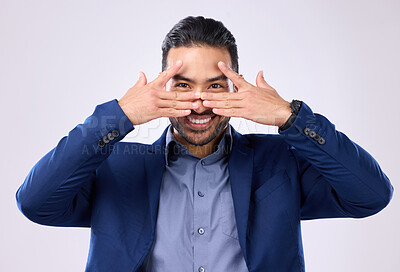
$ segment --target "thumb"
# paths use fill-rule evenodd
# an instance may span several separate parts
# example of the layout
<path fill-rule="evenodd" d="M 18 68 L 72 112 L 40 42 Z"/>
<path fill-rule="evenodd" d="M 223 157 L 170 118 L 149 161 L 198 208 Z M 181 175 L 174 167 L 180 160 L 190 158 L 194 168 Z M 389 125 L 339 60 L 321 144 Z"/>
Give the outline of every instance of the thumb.
<path fill-rule="evenodd" d="M 140 71 L 139 73 L 139 77 L 135 85 L 137 87 L 141 87 L 146 85 L 147 83 L 147 79 L 144 73 L 145 72 Z"/>
<path fill-rule="evenodd" d="M 257 87 L 268 88 L 273 88 L 265 81 L 262 69 L 257 75 L 256 80 Z"/>

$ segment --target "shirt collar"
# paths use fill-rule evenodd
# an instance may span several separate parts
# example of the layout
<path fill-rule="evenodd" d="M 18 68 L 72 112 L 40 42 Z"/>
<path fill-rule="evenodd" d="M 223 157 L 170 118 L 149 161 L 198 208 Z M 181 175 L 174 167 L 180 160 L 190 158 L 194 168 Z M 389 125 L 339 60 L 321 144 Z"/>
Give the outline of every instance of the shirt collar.
<path fill-rule="evenodd" d="M 224 156 L 224 154 L 220 154 L 225 151 L 225 155 L 229 155 L 232 149 L 233 142 L 232 131 L 232 126 L 228 123 L 225 131 L 218 145 L 218 150 L 213 153 L 202 159 L 208 159 L 212 154 L 214 158 L 209 158 L 209 163 L 210 163 L 221 156 Z M 169 165 L 169 159 L 173 151 L 177 151 L 194 156 L 188 152 L 187 148 L 179 142 L 176 139 L 172 132 L 173 129 L 171 124 L 169 124 L 167 129 L 165 145 L 165 159 L 166 165 Z"/>

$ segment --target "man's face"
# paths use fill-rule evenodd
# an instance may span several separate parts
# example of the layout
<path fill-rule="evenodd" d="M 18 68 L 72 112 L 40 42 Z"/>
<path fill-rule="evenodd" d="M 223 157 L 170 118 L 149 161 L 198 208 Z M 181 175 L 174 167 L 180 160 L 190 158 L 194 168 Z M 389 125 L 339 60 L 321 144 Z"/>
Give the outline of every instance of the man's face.
<path fill-rule="evenodd" d="M 166 91 L 176 91 L 183 92 L 187 91 L 210 92 L 233 92 L 234 88 L 232 83 L 221 71 L 217 65 L 218 61 L 223 61 L 231 67 L 231 59 L 228 50 L 224 49 L 206 46 L 198 46 L 194 47 L 183 47 L 171 48 L 168 54 L 167 61 L 167 67 L 174 63 L 179 59 L 184 62 L 179 72 L 165 85 Z M 201 98 L 193 102 L 198 103 L 198 108 L 192 110 L 190 115 L 184 117 L 170 118 L 169 119 L 174 129 L 174 134 L 178 133 L 184 140 L 190 144 L 198 146 L 207 144 L 222 133 L 228 124 L 230 117 L 226 117 L 214 114 L 211 108 L 203 106 Z"/>

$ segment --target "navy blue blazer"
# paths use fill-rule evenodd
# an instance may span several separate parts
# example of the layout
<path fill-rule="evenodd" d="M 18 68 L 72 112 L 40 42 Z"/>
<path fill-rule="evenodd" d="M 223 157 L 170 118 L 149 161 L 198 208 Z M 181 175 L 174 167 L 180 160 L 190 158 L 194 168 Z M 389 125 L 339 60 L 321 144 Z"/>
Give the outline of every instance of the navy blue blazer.
<path fill-rule="evenodd" d="M 334 125 L 322 115 L 314 113 L 305 102 L 291 127 L 277 134 L 254 134 L 242 135 L 233 129 L 233 148 L 229 158 L 228 167 L 240 246 L 249 271 L 281 271 L 285 272 L 304 271 L 304 261 L 301 236 L 300 220 L 345 217 L 358 218 L 370 216 L 382 210 L 392 199 L 393 188 L 389 180 L 373 157 L 344 134 L 336 130 Z M 165 166 L 164 151 L 166 129 L 157 141 L 150 145 L 138 143 L 119 142 L 134 128 L 115 99 L 97 106 L 93 114 L 63 137 L 56 146 L 36 163 L 16 193 L 17 204 L 22 213 L 32 221 L 43 225 L 71 227 L 91 227 L 91 238 L 86 271 L 138 271 L 154 242 L 160 187 Z"/>

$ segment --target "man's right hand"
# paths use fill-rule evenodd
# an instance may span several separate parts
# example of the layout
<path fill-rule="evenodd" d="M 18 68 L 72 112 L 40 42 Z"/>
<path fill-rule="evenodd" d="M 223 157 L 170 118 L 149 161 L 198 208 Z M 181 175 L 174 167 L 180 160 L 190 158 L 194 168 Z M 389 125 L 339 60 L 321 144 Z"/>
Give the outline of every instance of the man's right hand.
<path fill-rule="evenodd" d="M 190 114 L 192 109 L 197 108 L 197 103 L 194 101 L 200 98 L 200 93 L 196 93 L 193 91 L 188 92 L 166 91 L 164 88 L 166 84 L 179 70 L 182 66 L 182 61 L 178 61 L 164 71 L 160 73 L 156 79 L 147 84 L 147 80 L 144 73 L 140 72 L 138 80 L 134 86 L 130 88 L 122 98 L 118 102 L 119 105 L 130 120 L 133 125 L 139 125 L 160 117 L 182 117 Z"/>

